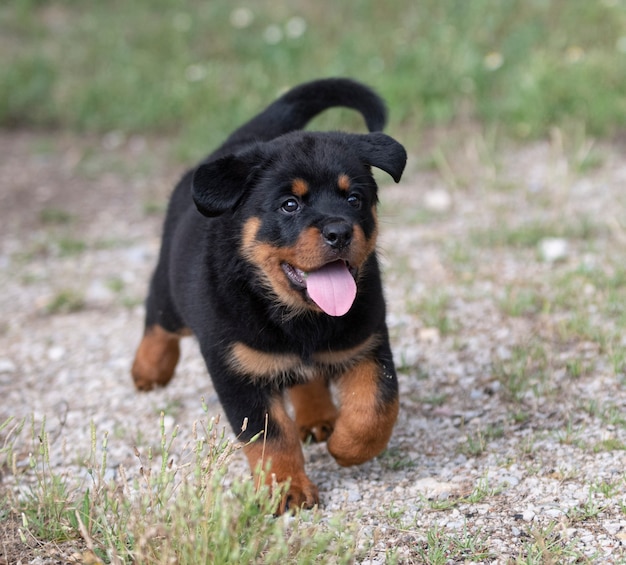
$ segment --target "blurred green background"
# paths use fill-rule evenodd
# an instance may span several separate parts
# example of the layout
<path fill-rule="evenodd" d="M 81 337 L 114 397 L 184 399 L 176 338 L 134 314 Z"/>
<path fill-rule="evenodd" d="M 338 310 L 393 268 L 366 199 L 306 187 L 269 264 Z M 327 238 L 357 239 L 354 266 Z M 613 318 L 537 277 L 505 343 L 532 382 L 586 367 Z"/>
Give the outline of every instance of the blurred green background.
<path fill-rule="evenodd" d="M 468 121 L 496 126 L 514 137 L 529 138 L 545 135 L 552 127 L 576 127 L 593 136 L 613 136 L 626 125 L 626 0 L 384 0 L 313 1 L 259 0 L 242 1 L 214 0 L 7 0 L 0 4 L 0 126 L 6 128 L 59 128 L 92 133 L 117 132 L 167 135 L 176 139 L 178 156 L 198 157 L 220 142 L 229 131 L 262 108 L 287 87 L 318 77 L 346 75 L 369 83 L 385 97 L 391 110 L 389 131 L 409 145 L 417 142 L 422 128 Z"/>

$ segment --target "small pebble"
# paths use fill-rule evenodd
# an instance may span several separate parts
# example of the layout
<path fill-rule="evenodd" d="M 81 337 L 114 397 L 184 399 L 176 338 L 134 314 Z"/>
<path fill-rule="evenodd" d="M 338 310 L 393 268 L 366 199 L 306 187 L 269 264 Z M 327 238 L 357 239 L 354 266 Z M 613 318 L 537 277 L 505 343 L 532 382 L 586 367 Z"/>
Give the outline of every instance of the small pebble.
<path fill-rule="evenodd" d="M 569 245 L 567 240 L 562 238 L 544 238 L 539 243 L 539 252 L 543 261 L 551 263 L 561 261 L 567 258 L 569 251 Z"/>
<path fill-rule="evenodd" d="M 54 346 L 49 349 L 47 353 L 48 357 L 49 360 L 53 361 L 57 361 L 61 359 L 62 359 L 66 352 L 65 348 L 61 346 Z"/>
<path fill-rule="evenodd" d="M 16 367 L 14 363 L 9 359 L 5 358 L 1 358 L 0 361 L 0 374 L 5 373 L 13 373 L 16 371 Z"/>
<path fill-rule="evenodd" d="M 423 201 L 425 207 L 429 210 L 440 213 L 447 212 L 452 207 L 452 198 L 449 192 L 443 189 L 434 189 L 428 191 L 424 194 Z"/>

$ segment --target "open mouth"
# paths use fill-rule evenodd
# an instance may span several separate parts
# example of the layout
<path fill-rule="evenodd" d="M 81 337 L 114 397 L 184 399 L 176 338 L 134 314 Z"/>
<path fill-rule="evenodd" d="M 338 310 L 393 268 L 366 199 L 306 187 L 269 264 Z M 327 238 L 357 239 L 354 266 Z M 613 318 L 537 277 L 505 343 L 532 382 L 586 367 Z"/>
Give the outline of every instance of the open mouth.
<path fill-rule="evenodd" d="M 332 316 L 341 316 L 347 313 L 355 300 L 357 289 L 355 280 L 356 270 L 350 267 L 348 263 L 342 260 L 338 260 L 326 264 L 320 268 L 309 272 L 305 272 L 285 262 L 281 266 L 288 279 L 295 288 L 306 291 L 308 297 L 326 313 Z"/>

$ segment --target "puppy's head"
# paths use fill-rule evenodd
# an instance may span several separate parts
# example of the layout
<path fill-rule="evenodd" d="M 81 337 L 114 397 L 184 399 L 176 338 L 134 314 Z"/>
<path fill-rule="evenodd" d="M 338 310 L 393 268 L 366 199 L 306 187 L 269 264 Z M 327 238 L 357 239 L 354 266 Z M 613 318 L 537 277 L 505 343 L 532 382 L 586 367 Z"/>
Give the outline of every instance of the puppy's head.
<path fill-rule="evenodd" d="M 406 160 L 406 152 L 399 143 L 382 133 L 356 134 L 295 132 L 199 166 L 193 177 L 192 194 L 198 210 L 207 217 L 229 214 L 242 225 L 240 252 L 254 268 L 279 302 L 295 311 L 322 311 L 331 316 L 341 316 L 348 312 L 356 296 L 358 282 L 364 265 L 375 249 L 377 232 L 377 187 L 371 172 L 371 166 L 381 168 L 399 182 Z"/>

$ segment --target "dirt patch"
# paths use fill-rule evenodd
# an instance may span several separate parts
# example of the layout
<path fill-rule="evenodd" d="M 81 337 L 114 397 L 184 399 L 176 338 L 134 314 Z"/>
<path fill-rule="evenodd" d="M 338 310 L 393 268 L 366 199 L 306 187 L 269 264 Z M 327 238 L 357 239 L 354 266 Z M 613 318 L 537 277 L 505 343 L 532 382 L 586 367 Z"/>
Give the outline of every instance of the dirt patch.
<path fill-rule="evenodd" d="M 421 562 L 429 531 L 447 540 L 474 540 L 484 551 L 486 561 L 505 562 L 529 556 L 533 545 L 546 547 L 559 560 L 618 561 L 625 559 L 626 389 L 624 385 L 624 289 L 626 194 L 626 164 L 618 147 L 596 147 L 592 164 L 554 142 L 489 152 L 476 132 L 432 153 L 431 167 L 409 174 L 401 186 L 381 188 L 382 260 L 384 264 L 392 345 L 400 371 L 401 413 L 388 450 L 380 457 L 358 468 L 339 469 L 322 445 L 306 448 L 307 470 L 319 486 L 325 514 L 344 512 L 348 520 L 360 522 L 362 540 L 371 544 L 370 563 L 381 563 L 393 552 L 401 562 Z M 195 420 L 205 418 L 201 397 L 214 415 L 221 411 L 194 340 L 183 341 L 183 360 L 169 388 L 142 395 L 133 390 L 128 368 L 142 331 L 142 300 L 158 250 L 162 209 L 172 186 L 185 167 L 167 160 L 166 143 L 113 135 L 103 139 L 7 132 L 0 134 L 0 313 L 0 423 L 7 417 L 44 419 L 52 440 L 51 467 L 58 473 L 79 474 L 91 448 L 90 423 L 101 434 L 109 433 L 107 471 L 113 480 L 122 464 L 131 477 L 140 467 L 135 451 L 159 447 L 159 413 L 164 412 L 167 431 L 178 425 L 181 458 Z M 36 543 L 21 554 L 5 544 L 3 559 L 54 563 L 55 544 Z M 21 437 L 17 463 L 26 478 L 32 434 L 27 423 Z M 558 256 L 544 256 L 542 247 L 547 239 L 562 241 Z M 17 526 L 5 517 L 2 522 L 7 539 L 15 539 Z M 245 460 L 234 460 L 232 473 L 246 474 Z M 1 488 L 14 488 L 13 474 L 6 472 Z M 412 163 L 425 162 L 422 154 L 412 156 Z"/>

